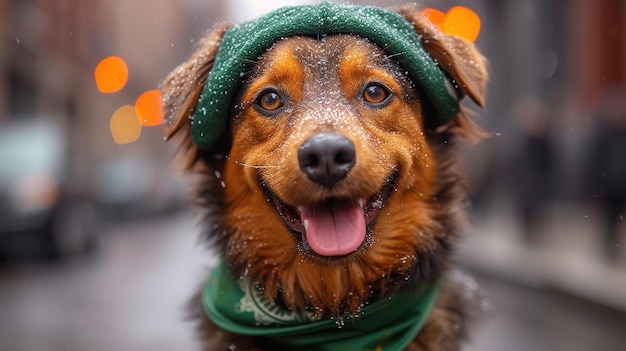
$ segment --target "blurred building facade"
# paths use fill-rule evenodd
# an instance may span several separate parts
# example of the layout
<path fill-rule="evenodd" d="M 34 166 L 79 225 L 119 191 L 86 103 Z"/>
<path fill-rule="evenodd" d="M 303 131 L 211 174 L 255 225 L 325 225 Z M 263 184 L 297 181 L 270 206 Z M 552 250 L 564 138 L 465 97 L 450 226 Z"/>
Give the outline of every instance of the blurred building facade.
<path fill-rule="evenodd" d="M 626 179 L 622 165 L 626 148 L 620 141 L 605 145 L 602 153 L 594 153 L 596 141 L 607 139 L 607 128 L 623 137 L 626 123 L 626 3 L 620 0 L 524 1 L 505 1 L 488 0 L 467 2 L 481 17 L 483 26 L 477 44 L 490 61 L 491 76 L 485 113 L 479 112 L 479 121 L 494 135 L 471 151 L 465 164 L 472 178 L 478 204 L 484 208 L 477 211 L 486 215 L 468 240 L 468 259 L 481 270 L 541 286 L 549 286 L 625 310 L 626 272 L 626 210 L 624 190 Z M 622 180 L 611 188 L 607 185 L 607 179 L 616 177 Z M 608 155 L 622 155 L 621 161 Z"/>
<path fill-rule="evenodd" d="M 111 136 L 109 121 L 116 109 L 125 104 L 132 104 L 141 92 L 158 87 L 160 80 L 189 54 L 192 41 L 185 39 L 189 25 L 188 18 L 194 15 L 188 11 L 193 2 L 184 4 L 178 1 L 99 1 L 62 0 L 58 1 L 34 0 L 0 0 L 0 123 L 23 118 L 42 118 L 58 120 L 68 131 L 75 179 L 87 191 L 93 180 L 93 171 L 100 165 L 126 155 L 132 155 L 152 164 L 165 165 L 170 161 L 162 139 L 162 128 L 143 128 L 141 141 L 125 145 L 116 145 Z M 113 55 L 121 56 L 129 67 L 129 81 L 120 92 L 112 94 L 99 94 L 94 79 L 94 68 L 101 59 Z M 196 16 L 212 21 L 219 16 L 212 10 L 219 6 L 204 4 L 202 14 Z"/>

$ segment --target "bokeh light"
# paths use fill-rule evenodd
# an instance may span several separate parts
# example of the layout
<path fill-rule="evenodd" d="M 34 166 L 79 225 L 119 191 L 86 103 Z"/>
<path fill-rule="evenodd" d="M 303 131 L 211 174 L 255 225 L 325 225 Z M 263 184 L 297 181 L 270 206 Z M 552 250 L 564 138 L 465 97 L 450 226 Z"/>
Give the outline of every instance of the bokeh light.
<path fill-rule="evenodd" d="M 162 102 L 162 96 L 161 91 L 157 89 L 153 89 L 142 93 L 137 99 L 135 103 L 135 107 L 137 115 L 141 124 L 145 126 L 157 126 L 161 125 L 163 121 Z"/>
<path fill-rule="evenodd" d="M 112 136 L 116 144 L 128 144 L 138 140 L 141 134 L 142 126 L 136 113 L 135 107 L 132 105 L 123 105 L 115 111 L 110 121 L 110 128 Z"/>
<path fill-rule="evenodd" d="M 431 23 L 439 27 L 442 25 L 446 17 L 446 16 L 442 11 L 432 8 L 427 8 L 422 11 L 422 16 L 426 17 Z"/>
<path fill-rule="evenodd" d="M 458 36 L 468 41 L 473 42 L 476 40 L 480 31 L 480 19 L 476 13 L 466 7 L 456 6 L 449 10 L 446 15 L 442 27 L 444 33 Z"/>
<path fill-rule="evenodd" d="M 124 60 L 117 56 L 109 56 L 100 61 L 98 65 L 96 66 L 94 74 L 95 79 L 98 90 L 103 93 L 114 93 L 122 89 L 125 85 L 128 79 L 128 69 Z"/>

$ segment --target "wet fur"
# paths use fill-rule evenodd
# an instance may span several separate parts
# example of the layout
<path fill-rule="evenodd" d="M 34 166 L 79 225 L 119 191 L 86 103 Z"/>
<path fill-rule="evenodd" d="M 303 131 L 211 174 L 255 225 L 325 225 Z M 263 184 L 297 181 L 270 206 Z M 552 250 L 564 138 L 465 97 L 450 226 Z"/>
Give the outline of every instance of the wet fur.
<path fill-rule="evenodd" d="M 305 309 L 326 316 L 356 314 L 363 303 L 387 297 L 399 289 L 444 277 L 444 287 L 435 310 L 424 328 L 407 350 L 458 350 L 461 340 L 465 338 L 469 312 L 478 302 L 467 280 L 449 268 L 452 245 L 465 221 L 462 203 L 465 191 L 458 169 L 458 143 L 461 138 L 477 139 L 481 133 L 463 113 L 446 125 L 433 130 L 423 118 L 430 111 L 421 94 L 382 51 L 365 40 L 347 36 L 330 36 L 326 38 L 291 38 L 278 43 L 248 72 L 230 123 L 230 134 L 224 137 L 218 149 L 210 152 L 199 149 L 191 142 L 189 117 L 193 112 L 222 37 L 229 25 L 221 24 L 209 33 L 189 60 L 171 73 L 163 83 L 166 114 L 170 123 L 165 134 L 179 143 L 179 157 L 185 170 L 195 176 L 193 198 L 206 219 L 205 234 L 228 262 L 233 275 L 250 277 L 263 285 L 268 297 L 293 309 Z M 392 178 L 396 190 L 370 228 L 369 242 L 353 254 L 337 259 L 325 258 L 303 251 L 267 199 L 263 184 L 289 204 L 315 203 L 329 196 L 347 198 L 370 196 L 380 190 Z M 484 59 L 473 46 L 460 39 L 442 34 L 420 16 L 417 7 L 408 6 L 398 10 L 422 36 L 423 45 L 456 82 L 463 93 L 482 106 L 487 76 Z M 309 181 L 299 169 L 295 155 L 298 147 L 309 135 L 321 131 L 337 131 L 351 138 L 357 150 L 357 164 L 344 181 L 331 191 L 322 189 Z M 278 350 L 265 340 L 232 335 L 214 326 L 204 315 L 198 295 L 192 306 L 200 323 L 205 350 L 228 350 L 232 344 L 239 350 Z M 271 118 L 261 115 L 252 107 L 255 97 L 268 85 L 284 90 L 292 99 L 287 117 Z M 365 77 L 375 77 L 393 88 L 393 102 L 381 109 L 372 109 L 355 102 Z M 317 64 L 323 58 L 337 60 L 323 67 Z M 323 72 L 326 67 L 339 67 L 338 73 Z M 328 95 L 327 91 L 341 91 L 343 95 Z"/>

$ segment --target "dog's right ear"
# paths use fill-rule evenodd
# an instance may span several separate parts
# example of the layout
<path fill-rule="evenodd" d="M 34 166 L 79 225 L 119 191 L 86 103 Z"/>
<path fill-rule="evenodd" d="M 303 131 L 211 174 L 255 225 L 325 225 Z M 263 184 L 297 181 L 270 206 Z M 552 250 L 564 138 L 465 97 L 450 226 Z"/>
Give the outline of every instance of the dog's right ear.
<path fill-rule="evenodd" d="M 412 24 L 421 41 L 424 48 L 453 81 L 462 96 L 469 96 L 478 106 L 483 107 L 485 103 L 486 88 L 488 79 L 487 60 L 477 49 L 474 44 L 456 36 L 443 33 L 425 17 L 422 14 L 422 10 L 416 4 L 410 4 L 402 7 L 397 10 L 408 22 Z M 461 113 L 450 123 L 445 126 L 454 128 L 471 141 L 477 141 L 488 135 L 484 132 L 469 119 L 462 109 Z"/>
<path fill-rule="evenodd" d="M 488 76 L 487 69 L 487 61 L 484 56 L 479 53 L 474 44 L 454 35 L 449 35 L 442 32 L 422 15 L 422 11 L 416 4 L 409 4 L 398 9 L 399 13 L 414 26 L 423 46 L 430 55 L 451 78 L 455 80 L 461 93 L 470 97 L 480 107 L 484 106 Z"/>
<path fill-rule="evenodd" d="M 196 50 L 189 59 L 171 72 L 161 84 L 161 88 L 163 95 L 163 105 L 164 117 L 166 122 L 165 137 L 168 141 L 174 137 L 178 138 L 179 145 L 177 151 L 183 162 L 184 170 L 190 170 L 201 157 L 201 150 L 193 143 L 191 133 L 191 117 L 196 109 L 200 95 L 202 92 L 224 34 L 232 25 L 228 23 L 220 23 L 210 30 L 206 36 L 199 42 Z"/>

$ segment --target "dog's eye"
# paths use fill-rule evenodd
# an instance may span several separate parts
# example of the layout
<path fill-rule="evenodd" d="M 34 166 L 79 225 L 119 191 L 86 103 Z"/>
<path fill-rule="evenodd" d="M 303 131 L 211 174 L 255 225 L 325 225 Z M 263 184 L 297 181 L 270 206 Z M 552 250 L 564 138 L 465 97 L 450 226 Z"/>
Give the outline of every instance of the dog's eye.
<path fill-rule="evenodd" d="M 271 90 L 263 93 L 259 96 L 255 103 L 259 107 L 266 112 L 273 112 L 279 110 L 283 106 L 283 102 L 280 96 L 276 91 Z"/>
<path fill-rule="evenodd" d="M 376 84 L 371 84 L 366 87 L 364 91 L 362 96 L 365 102 L 375 105 L 381 105 L 387 101 L 391 94 L 388 89 L 381 85 L 374 83 Z"/>

